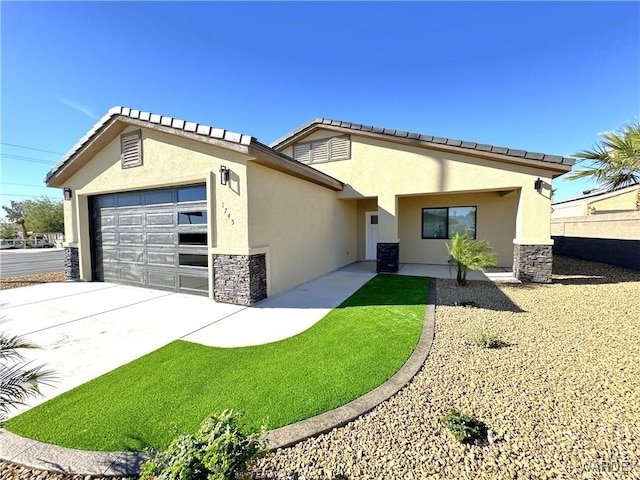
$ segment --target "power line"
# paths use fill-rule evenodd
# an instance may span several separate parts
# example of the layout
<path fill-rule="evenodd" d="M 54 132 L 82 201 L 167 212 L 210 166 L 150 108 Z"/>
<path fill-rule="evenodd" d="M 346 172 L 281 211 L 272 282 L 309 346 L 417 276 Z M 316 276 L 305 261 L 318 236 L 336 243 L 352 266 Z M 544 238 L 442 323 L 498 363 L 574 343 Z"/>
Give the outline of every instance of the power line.
<path fill-rule="evenodd" d="M 64 155 L 63 153 L 55 152 L 47 150 L 30 147 L 14 144 L 4 142 L 0 142 L 3 145 L 11 146 L 15 147 L 20 148 L 37 151 L 59 155 Z"/>
<path fill-rule="evenodd" d="M 40 198 L 43 196 L 41 195 L 26 195 L 20 194 L 4 193 L 0 193 L 0 196 L 18 197 L 33 198 Z"/>
<path fill-rule="evenodd" d="M 5 182 L 0 182 L 0 184 L 10 185 L 23 186 L 31 187 L 46 188 L 51 188 L 44 185 L 28 184 L 19 183 Z"/>
<path fill-rule="evenodd" d="M 28 157 L 2 153 L 1 156 L 4 158 L 12 160 L 23 161 L 34 163 L 37 163 L 53 165 L 58 162 L 46 160 L 33 157 Z"/>

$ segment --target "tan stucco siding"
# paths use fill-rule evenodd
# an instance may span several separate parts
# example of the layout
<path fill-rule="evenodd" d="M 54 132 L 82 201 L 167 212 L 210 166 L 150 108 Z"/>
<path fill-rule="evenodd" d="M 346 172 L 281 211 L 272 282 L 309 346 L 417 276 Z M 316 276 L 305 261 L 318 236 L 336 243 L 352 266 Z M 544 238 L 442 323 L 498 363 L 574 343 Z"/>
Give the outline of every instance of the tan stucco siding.
<path fill-rule="evenodd" d="M 636 189 L 636 190 L 610 196 L 609 198 L 605 198 L 588 202 L 587 207 L 587 211 L 583 214 L 593 214 L 612 213 L 628 211 L 636 211 L 636 205 L 639 199 L 640 189 Z"/>
<path fill-rule="evenodd" d="M 249 239 L 252 252 L 266 251 L 268 275 L 268 294 L 272 295 L 353 262 L 357 260 L 356 201 L 336 201 L 336 192 L 291 176 L 285 175 L 253 163 L 248 163 L 249 186 Z"/>
<path fill-rule="evenodd" d="M 314 164 L 315 168 L 336 178 L 347 184 L 344 191 L 338 194 L 338 198 L 377 197 L 381 208 L 380 241 L 397 241 L 397 225 L 392 220 L 398 196 L 449 192 L 456 193 L 473 191 L 478 192 L 493 190 L 498 191 L 521 190 L 519 199 L 521 207 L 518 215 L 516 232 L 512 240 L 525 244 L 550 243 L 550 195 L 551 173 L 543 169 L 439 151 L 351 135 L 351 160 L 346 160 Z M 536 178 L 540 178 L 546 184 L 541 194 L 533 188 Z"/>
<path fill-rule="evenodd" d="M 65 225 L 67 244 L 80 247 L 81 279 L 91 279 L 88 197 L 99 194 L 202 183 L 206 183 L 208 187 L 208 196 L 211 207 L 209 225 L 210 246 L 213 251 L 220 249 L 248 249 L 246 195 L 247 197 L 246 166 L 247 157 L 239 153 L 156 131 L 142 129 L 143 166 L 123 169 L 120 160 L 120 137 L 114 139 L 82 168 L 65 182 L 64 186 L 73 189 L 73 197 L 69 205 L 65 205 Z M 219 185 L 218 173 L 221 164 L 231 168 L 231 182 L 226 186 Z M 130 126 L 125 132 L 138 129 Z"/>
<path fill-rule="evenodd" d="M 517 205 L 517 197 L 515 193 L 502 197 L 496 193 L 453 194 L 403 197 L 399 199 L 399 226 L 400 248 L 400 263 L 446 264 L 448 259 L 446 244 L 449 240 L 433 239 L 422 239 L 422 208 L 430 208 L 464 206 L 477 206 L 476 229 L 477 239 L 486 239 L 497 252 L 499 266 L 511 269 L 513 260 L 513 239 L 515 235 L 515 224 Z"/>

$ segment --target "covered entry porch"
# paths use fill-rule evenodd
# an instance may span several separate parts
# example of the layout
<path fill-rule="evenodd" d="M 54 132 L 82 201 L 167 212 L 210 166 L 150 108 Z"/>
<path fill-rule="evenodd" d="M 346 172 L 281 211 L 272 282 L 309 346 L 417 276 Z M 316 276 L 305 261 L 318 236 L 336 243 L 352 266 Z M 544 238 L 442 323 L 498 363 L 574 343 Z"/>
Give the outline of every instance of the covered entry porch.
<path fill-rule="evenodd" d="M 468 233 L 472 238 L 487 240 L 496 252 L 498 260 L 497 268 L 490 272 L 493 276 L 533 281 L 549 281 L 551 272 L 551 239 L 534 231 L 545 220 L 544 212 L 537 218 L 524 219 L 522 214 L 523 204 L 521 189 L 515 187 L 510 189 L 397 195 L 387 199 L 376 197 L 358 200 L 358 259 L 362 261 L 375 262 L 376 272 L 397 272 L 402 269 L 431 272 L 436 278 L 450 278 L 446 245 L 456 233 Z M 533 274 L 526 268 L 531 262 L 535 265 Z M 535 237 L 535 241 L 525 241 L 527 237 Z"/>

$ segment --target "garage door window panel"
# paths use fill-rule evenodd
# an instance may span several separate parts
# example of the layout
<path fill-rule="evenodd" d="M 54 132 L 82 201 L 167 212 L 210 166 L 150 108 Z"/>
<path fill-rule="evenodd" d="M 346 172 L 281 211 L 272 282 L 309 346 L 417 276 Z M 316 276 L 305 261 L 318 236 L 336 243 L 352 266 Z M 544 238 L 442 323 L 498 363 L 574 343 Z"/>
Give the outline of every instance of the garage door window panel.
<path fill-rule="evenodd" d="M 145 204 L 150 205 L 158 204 L 175 203 L 175 192 L 171 190 L 161 190 L 159 191 L 153 191 L 145 193 Z"/>
<path fill-rule="evenodd" d="M 132 206 L 136 206 L 141 205 L 141 194 L 121 194 L 116 197 L 116 203 L 118 207 Z"/>
<path fill-rule="evenodd" d="M 208 255 L 204 254 L 180 253 L 179 256 L 179 266 L 185 266 L 200 267 L 207 268 L 208 266 Z"/>
<path fill-rule="evenodd" d="M 179 236 L 179 245 L 184 246 L 207 246 L 207 233 L 203 233 L 199 232 L 191 233 L 182 232 L 178 234 Z"/>
<path fill-rule="evenodd" d="M 179 188 L 177 193 L 178 195 L 178 203 L 186 202 L 201 201 L 206 200 L 206 190 L 205 186 L 194 186 L 192 187 L 187 187 Z"/>
<path fill-rule="evenodd" d="M 178 225 L 207 225 L 207 210 L 198 210 L 196 211 L 186 211 L 178 213 Z"/>

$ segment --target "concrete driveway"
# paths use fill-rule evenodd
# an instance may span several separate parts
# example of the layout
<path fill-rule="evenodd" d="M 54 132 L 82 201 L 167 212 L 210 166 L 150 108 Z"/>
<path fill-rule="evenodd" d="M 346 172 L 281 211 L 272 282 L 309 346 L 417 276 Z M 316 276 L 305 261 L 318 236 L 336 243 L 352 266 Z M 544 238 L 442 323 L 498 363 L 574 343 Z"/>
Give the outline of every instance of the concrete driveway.
<path fill-rule="evenodd" d="M 309 328 L 376 274 L 345 268 L 328 274 L 268 299 L 253 307 L 245 307 L 214 302 L 204 297 L 104 283 L 69 282 L 53 283 L 0 291 L 0 331 L 13 335 L 22 335 L 42 348 L 21 352 L 27 360 L 55 371 L 58 379 L 54 387 L 42 386 L 42 396 L 29 401 L 28 405 L 12 411 L 12 416 L 134 360 L 177 339 L 181 339 L 211 346 L 230 347 L 253 345 L 272 342 L 295 335 Z"/>

